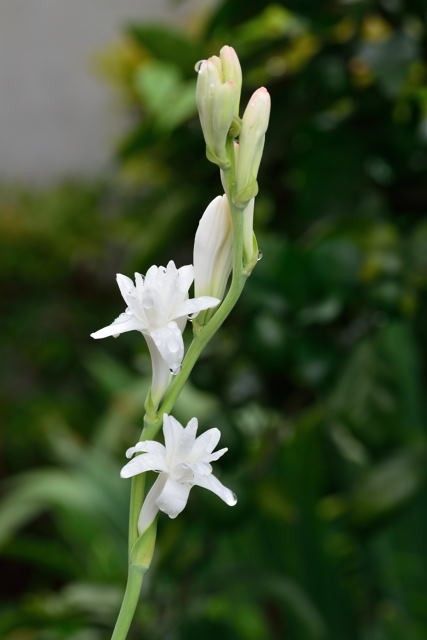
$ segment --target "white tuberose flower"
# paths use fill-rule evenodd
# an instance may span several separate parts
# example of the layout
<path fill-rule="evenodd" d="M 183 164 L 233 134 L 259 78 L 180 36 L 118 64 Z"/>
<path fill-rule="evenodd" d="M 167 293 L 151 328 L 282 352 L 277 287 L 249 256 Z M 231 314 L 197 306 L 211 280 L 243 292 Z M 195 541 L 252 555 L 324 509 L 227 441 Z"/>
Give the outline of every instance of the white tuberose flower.
<path fill-rule="evenodd" d="M 237 502 L 236 496 L 212 474 L 212 467 L 210 463 L 220 458 L 228 449 L 224 448 L 214 452 L 221 435 L 219 429 L 213 427 L 196 437 L 198 422 L 196 418 L 192 418 L 185 428 L 172 416 L 164 414 L 163 419 L 164 445 L 156 441 L 140 441 L 126 452 L 126 457 L 131 458 L 135 453 L 139 454 L 124 466 L 121 471 L 121 477 L 128 478 L 149 471 L 156 471 L 159 475 L 146 497 L 139 516 L 138 527 L 140 535 L 151 525 L 159 510 L 174 518 L 185 508 L 191 488 L 196 485 L 207 489 L 218 495 L 228 506 L 234 506 Z"/>
<path fill-rule="evenodd" d="M 219 299 L 207 296 L 189 299 L 188 291 L 194 279 L 194 270 L 192 264 L 177 269 L 173 261 L 170 261 L 166 268 L 161 266 L 153 266 L 148 269 L 145 278 L 139 273 L 135 273 L 135 283 L 125 275 L 117 274 L 117 282 L 121 293 L 127 305 L 126 310 L 110 325 L 90 335 L 96 339 L 112 336 L 116 337 L 122 333 L 134 330 L 140 331 L 146 339 L 152 360 L 153 370 L 152 395 L 154 403 L 159 401 L 169 382 L 169 372 L 175 374 L 179 371 L 184 353 L 184 347 L 182 335 L 188 316 L 194 317 L 200 311 L 217 306 Z"/>

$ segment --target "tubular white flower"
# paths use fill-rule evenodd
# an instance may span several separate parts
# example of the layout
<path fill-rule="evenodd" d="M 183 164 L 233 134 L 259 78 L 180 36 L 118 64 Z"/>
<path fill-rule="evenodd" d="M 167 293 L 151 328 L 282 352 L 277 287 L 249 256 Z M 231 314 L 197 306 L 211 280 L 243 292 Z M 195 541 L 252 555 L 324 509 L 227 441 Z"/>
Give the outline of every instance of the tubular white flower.
<path fill-rule="evenodd" d="M 196 296 L 203 296 L 207 295 L 222 299 L 231 270 L 232 262 L 232 220 L 227 196 L 223 195 L 215 198 L 207 207 L 199 222 L 195 237 L 193 258 L 194 266 L 194 288 Z"/>
<path fill-rule="evenodd" d="M 156 441 L 140 441 L 126 452 L 126 458 L 133 458 L 121 469 L 121 477 L 128 478 L 150 470 L 160 474 L 148 493 L 142 506 L 138 521 L 138 528 L 140 535 L 150 526 L 159 511 L 166 513 L 171 518 L 177 517 L 186 506 L 191 488 L 196 485 L 205 488 L 214 493 L 230 506 L 234 506 L 237 502 L 236 495 L 223 485 L 212 473 L 211 462 L 218 460 L 227 451 L 227 447 L 214 452 L 221 435 L 219 429 L 213 428 L 206 431 L 197 437 L 198 420 L 192 417 L 185 428 L 171 415 L 164 414 L 163 421 L 164 445 Z"/>
<path fill-rule="evenodd" d="M 182 335 L 188 317 L 194 317 L 201 311 L 217 306 L 219 299 L 207 296 L 189 299 L 188 291 L 194 279 L 194 270 L 192 264 L 177 269 L 174 262 L 170 261 L 166 267 L 151 266 L 145 276 L 135 272 L 135 283 L 125 275 L 117 274 L 117 281 L 121 294 L 127 305 L 126 310 L 108 326 L 91 334 L 95 340 L 111 336 L 116 337 L 122 333 L 134 330 L 140 331 L 146 339 L 152 360 L 153 376 L 151 393 L 153 402 L 158 403 L 167 387 L 170 379 L 170 373 L 177 374 L 180 368 L 184 353 L 184 345 Z"/>
<path fill-rule="evenodd" d="M 258 190 L 257 181 L 257 175 L 262 156 L 265 139 L 265 134 L 267 130 L 269 121 L 271 101 L 267 89 L 261 87 L 255 91 L 249 101 L 243 116 L 241 129 L 239 139 L 239 147 L 236 156 L 237 160 L 236 177 L 236 203 L 244 204 L 257 194 Z"/>
<path fill-rule="evenodd" d="M 226 152 L 226 144 L 227 136 L 234 118 L 238 117 L 242 79 L 241 67 L 236 52 L 232 47 L 224 46 L 220 51 L 220 56 L 213 56 L 206 60 L 199 62 L 197 66 L 198 76 L 196 92 L 196 100 L 201 124 L 207 149 L 207 156 L 213 162 L 222 166 L 226 166 L 228 162 Z"/>

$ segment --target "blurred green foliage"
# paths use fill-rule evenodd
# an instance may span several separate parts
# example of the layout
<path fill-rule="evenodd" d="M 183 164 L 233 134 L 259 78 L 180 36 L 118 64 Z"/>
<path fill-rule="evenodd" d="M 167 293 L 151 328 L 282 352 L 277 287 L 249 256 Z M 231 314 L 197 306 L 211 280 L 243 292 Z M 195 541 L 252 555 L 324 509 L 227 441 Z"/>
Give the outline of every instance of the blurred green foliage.
<path fill-rule="evenodd" d="M 191 261 L 191 241 L 203 208 L 220 190 L 215 167 L 203 160 L 204 148 L 194 106 L 194 63 L 227 43 L 236 47 L 245 71 L 247 96 L 262 83 L 270 88 L 273 108 L 256 212 L 256 230 L 264 255 L 235 311 L 198 366 L 174 413 L 182 420 L 196 414 L 205 426 L 221 425 L 230 452 L 221 467 L 223 479 L 240 495 L 237 509 L 226 509 L 206 492 L 194 491 L 187 511 L 174 522 L 161 518 L 159 545 L 132 635 L 136 638 L 190 640 L 194 638 L 322 640 L 424 640 L 427 636 L 427 442 L 426 438 L 427 192 L 427 115 L 425 2 L 291 2 L 227 1 L 186 32 L 148 24 L 130 24 L 122 41 L 103 57 L 102 68 L 126 99 L 136 123 L 118 149 L 117 175 L 97 185 L 68 185 L 35 194 L 2 188 L 0 211 L 0 254 L 3 319 L 0 348 L 4 377 L 1 387 L 3 496 L 0 505 L 1 598 L 0 636 L 6 640 L 101 640 L 109 635 L 125 581 L 128 484 L 117 477 L 125 448 L 138 437 L 149 366 L 144 344 L 132 333 L 117 341 L 91 342 L 88 334 L 118 314 L 121 304 L 112 279 L 117 271 L 129 273 L 173 257 L 179 265 Z"/>

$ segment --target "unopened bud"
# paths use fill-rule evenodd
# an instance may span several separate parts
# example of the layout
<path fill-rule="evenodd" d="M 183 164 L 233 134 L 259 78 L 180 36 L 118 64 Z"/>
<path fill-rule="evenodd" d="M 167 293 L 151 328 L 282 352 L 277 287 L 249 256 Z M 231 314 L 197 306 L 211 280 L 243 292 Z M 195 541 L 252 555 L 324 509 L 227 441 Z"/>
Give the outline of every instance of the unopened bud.
<path fill-rule="evenodd" d="M 222 65 L 223 78 L 225 82 L 231 82 L 233 87 L 234 97 L 233 95 L 234 116 L 239 117 L 239 108 L 242 80 L 242 73 L 240 63 L 237 55 L 235 51 L 232 47 L 225 45 L 220 49 L 220 58 Z"/>
<path fill-rule="evenodd" d="M 228 161 L 226 151 L 226 145 L 227 137 L 234 120 L 238 117 L 242 77 L 240 65 L 237 55 L 232 47 L 226 46 L 220 50 L 220 57 L 214 56 L 197 64 L 198 77 L 196 92 L 196 100 L 201 124 L 206 144 L 208 159 L 224 168 L 228 167 Z"/>
<path fill-rule="evenodd" d="M 232 260 L 232 223 L 229 205 L 226 195 L 217 197 L 209 204 L 200 220 L 195 237 L 194 250 L 194 282 L 195 296 L 213 296 L 222 300 L 231 270 Z"/>
<path fill-rule="evenodd" d="M 270 96 L 267 90 L 263 86 L 255 91 L 250 99 L 243 116 L 239 140 L 239 147 L 237 161 L 235 203 L 243 206 L 252 198 L 256 196 L 258 191 L 257 176 L 262 156 L 265 139 L 265 134 L 268 127 L 270 112 Z"/>

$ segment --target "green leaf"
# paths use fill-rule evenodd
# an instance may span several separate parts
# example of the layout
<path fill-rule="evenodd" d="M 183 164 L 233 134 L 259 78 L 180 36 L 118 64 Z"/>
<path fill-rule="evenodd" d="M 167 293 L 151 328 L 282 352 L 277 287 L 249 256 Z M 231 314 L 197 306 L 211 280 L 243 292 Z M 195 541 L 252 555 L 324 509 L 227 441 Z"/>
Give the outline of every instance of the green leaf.
<path fill-rule="evenodd" d="M 327 629 L 321 614 L 305 592 L 300 587 L 297 583 L 282 576 L 283 577 L 270 579 L 266 584 L 266 590 L 286 603 L 286 604 L 299 619 L 303 628 L 305 629 L 307 640 L 325 638 Z"/>
<path fill-rule="evenodd" d="M 350 509 L 352 517 L 358 524 L 366 525 L 400 507 L 416 494 L 426 482 L 427 472 L 427 444 L 408 449 L 393 456 L 375 467 L 364 477 L 356 487 L 350 501 Z"/>
<path fill-rule="evenodd" d="M 137 43 L 142 46 L 155 58 L 178 67 L 182 70 L 189 74 L 194 72 L 194 66 L 196 61 L 203 57 L 202 52 L 197 43 L 192 42 L 180 32 L 173 30 L 162 25 L 151 24 L 141 24 L 137 25 L 130 25 L 127 30 Z"/>
<path fill-rule="evenodd" d="M 135 80 L 135 88 L 142 100 L 147 110 L 161 129 L 168 130 L 172 129 L 192 115 L 195 111 L 195 81 L 184 83 L 178 70 L 172 65 L 154 61 L 140 66 L 136 73 Z"/>
<path fill-rule="evenodd" d="M 90 512 L 93 508 L 91 496 L 87 489 L 87 484 L 68 473 L 57 470 L 41 469 L 21 476 L 11 483 L 11 488 L 6 496 L 0 504 L 0 544 L 2 544 L 15 534 L 15 532 L 36 515 L 53 505 L 69 507 L 74 510 Z"/>

